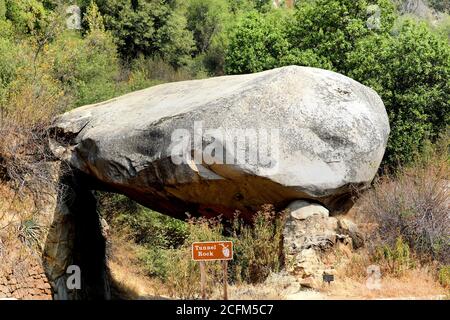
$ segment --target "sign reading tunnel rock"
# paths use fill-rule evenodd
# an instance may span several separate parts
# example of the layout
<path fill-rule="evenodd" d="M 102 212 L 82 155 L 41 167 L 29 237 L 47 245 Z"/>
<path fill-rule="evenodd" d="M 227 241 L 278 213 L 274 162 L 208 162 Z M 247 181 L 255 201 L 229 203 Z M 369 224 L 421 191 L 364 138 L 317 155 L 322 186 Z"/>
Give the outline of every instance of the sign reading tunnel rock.
<path fill-rule="evenodd" d="M 195 261 L 202 261 L 225 260 L 233 260 L 233 243 L 230 241 L 212 241 L 210 242 L 194 242 L 192 245 L 192 259 Z"/>

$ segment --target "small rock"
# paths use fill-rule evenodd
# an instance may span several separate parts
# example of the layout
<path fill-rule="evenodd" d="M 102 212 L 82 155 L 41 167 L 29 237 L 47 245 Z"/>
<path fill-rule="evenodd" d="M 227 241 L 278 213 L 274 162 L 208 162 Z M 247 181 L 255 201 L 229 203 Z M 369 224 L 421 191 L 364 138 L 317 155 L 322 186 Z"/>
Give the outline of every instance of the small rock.
<path fill-rule="evenodd" d="M 320 287 L 319 281 L 315 278 L 313 276 L 309 276 L 309 277 L 301 279 L 299 282 L 302 287 L 308 288 L 315 289 L 319 287 Z"/>
<path fill-rule="evenodd" d="M 356 224 L 348 219 L 344 218 L 343 218 L 339 220 L 338 226 L 340 233 L 347 235 L 351 238 L 353 247 L 355 249 L 362 247 L 364 244 L 364 237 L 363 235 L 359 230 Z"/>

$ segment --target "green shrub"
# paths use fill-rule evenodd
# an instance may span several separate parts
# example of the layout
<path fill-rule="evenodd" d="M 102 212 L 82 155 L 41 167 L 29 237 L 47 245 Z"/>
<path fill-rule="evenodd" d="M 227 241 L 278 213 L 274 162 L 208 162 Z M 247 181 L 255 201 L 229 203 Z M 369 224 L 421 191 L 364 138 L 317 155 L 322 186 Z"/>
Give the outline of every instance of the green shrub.
<path fill-rule="evenodd" d="M 314 1 L 307 1 L 300 4 L 295 15 L 295 22 L 289 32 L 289 39 L 293 47 L 302 50 L 312 49 L 316 55 L 327 58 L 331 63 L 334 70 L 345 74 L 348 69 L 346 65 L 346 58 L 347 54 L 353 51 L 357 42 L 362 39 L 372 34 L 385 34 L 389 32 L 392 27 L 395 18 L 393 4 L 388 0 L 377 0 L 373 1 L 359 0 L 318 0 Z M 378 26 L 374 28 L 369 28 L 367 24 L 371 15 L 369 9 L 369 5 L 376 5 L 380 10 L 380 22 Z"/>
<path fill-rule="evenodd" d="M 147 246 L 139 248 L 141 249 L 138 252 L 138 258 L 144 266 L 146 274 L 151 277 L 156 277 L 160 279 L 167 280 L 167 275 L 169 271 L 169 267 L 170 263 L 173 263 L 174 259 L 175 250 L 166 249 L 156 246 Z"/>
<path fill-rule="evenodd" d="M 196 0 L 189 0 L 187 6 L 186 14 L 187 22 L 187 28 L 192 32 L 196 45 L 196 54 L 208 51 L 215 36 L 223 31 L 224 25 L 226 24 L 226 20 L 232 18 L 229 14 L 228 3 L 226 0 L 212 0 L 208 1 Z"/>
<path fill-rule="evenodd" d="M 280 62 L 282 58 L 288 55 L 290 46 L 286 33 L 288 23 L 288 19 L 281 19 L 279 12 L 265 14 L 254 11 L 244 16 L 236 25 L 230 37 L 230 41 L 225 58 L 225 73 L 230 74 L 255 73 L 280 66 Z"/>
<path fill-rule="evenodd" d="M 282 236 L 284 224 L 284 214 L 275 212 L 272 206 L 263 206 L 262 210 L 255 213 L 253 224 L 250 226 L 244 224 L 242 220 L 237 216 L 234 221 L 233 228 L 233 237 L 235 252 L 235 259 L 231 264 L 231 271 L 232 279 L 238 282 L 255 283 L 263 282 L 271 272 L 279 272 L 283 264 L 282 258 L 283 256 Z"/>
<path fill-rule="evenodd" d="M 446 40 L 438 35 L 431 32 L 425 24 L 419 24 L 407 20 L 395 36 L 373 36 L 360 41 L 353 52 L 349 54 L 348 62 L 349 66 L 348 75 L 376 90 L 380 95 L 385 105 L 390 119 L 391 131 L 384 163 L 394 167 L 399 163 L 409 163 L 414 159 L 415 154 L 422 151 L 422 147 L 427 139 L 435 141 L 441 132 L 445 132 L 450 124 L 450 48 Z"/>
<path fill-rule="evenodd" d="M 117 229 L 126 229 L 126 233 L 137 243 L 146 247 L 156 247 L 164 249 L 173 248 L 177 248 L 183 244 L 188 234 L 188 227 L 186 223 L 180 220 L 161 214 L 139 205 L 124 196 L 103 194 L 100 196 L 101 210 L 102 215 Z"/>
<path fill-rule="evenodd" d="M 11 21 L 18 35 L 29 34 L 33 32 L 37 32 L 41 29 L 43 29 L 47 19 L 48 13 L 45 9 L 41 1 L 35 0 L 4 0 L 4 9 L 3 13 L 6 18 Z"/>
<path fill-rule="evenodd" d="M 5 103 L 6 96 L 8 92 L 7 90 L 12 81 L 16 79 L 17 74 L 17 70 L 20 66 L 25 64 L 27 62 L 22 57 L 22 56 L 17 54 L 20 50 L 19 46 L 15 45 L 10 39 L 0 38 L 0 102 Z"/>
<path fill-rule="evenodd" d="M 289 10 L 273 10 L 266 13 L 253 12 L 243 17 L 242 21 L 235 27 L 235 31 L 231 35 L 230 44 L 227 51 L 225 68 L 227 73 L 247 73 L 261 71 L 285 65 L 294 64 L 331 69 L 342 73 L 346 73 L 346 55 L 352 51 L 359 40 L 372 34 L 385 34 L 391 29 L 395 18 L 393 5 L 387 0 L 368 1 L 364 0 L 319 0 L 300 2 L 293 18 Z M 381 12 L 379 28 L 367 28 L 367 22 L 370 17 L 369 5 L 377 5 Z"/>
<path fill-rule="evenodd" d="M 116 48 L 111 37 L 108 33 L 99 30 L 95 30 L 87 34 L 85 38 L 73 32 L 67 32 L 58 37 L 55 42 L 51 44 L 49 51 L 48 58 L 52 60 L 53 77 L 61 82 L 67 95 L 72 95 L 75 99 L 74 106 L 76 107 L 106 100 L 116 96 L 117 80 L 119 70 L 118 59 L 116 55 Z"/>
<path fill-rule="evenodd" d="M 30 248 L 40 250 L 41 248 L 42 235 L 43 231 L 43 227 L 36 222 L 33 217 L 22 221 L 18 227 L 18 237 L 21 242 Z"/>
<path fill-rule="evenodd" d="M 445 265 L 440 268 L 438 274 L 439 282 L 445 287 L 450 287 L 450 267 L 449 265 Z"/>
<path fill-rule="evenodd" d="M 120 0 L 112 0 L 110 1 L 97 1 L 100 11 L 103 15 L 106 29 L 111 31 L 120 53 L 123 58 L 134 58 L 142 54 L 147 57 L 159 57 L 176 67 L 185 65 L 189 59 L 194 45 L 192 34 L 186 27 L 187 22 L 185 17 L 182 13 L 180 7 L 180 2 L 176 1 L 168 0 L 161 1 L 157 0 L 138 1 Z M 88 6 L 87 2 L 82 6 Z"/>
<path fill-rule="evenodd" d="M 399 236 L 396 241 L 394 245 L 385 244 L 377 249 L 376 258 L 377 262 L 385 263 L 388 269 L 388 272 L 397 276 L 403 275 L 405 271 L 413 267 L 414 263 L 411 255 L 409 245 L 405 242 L 401 236 Z"/>

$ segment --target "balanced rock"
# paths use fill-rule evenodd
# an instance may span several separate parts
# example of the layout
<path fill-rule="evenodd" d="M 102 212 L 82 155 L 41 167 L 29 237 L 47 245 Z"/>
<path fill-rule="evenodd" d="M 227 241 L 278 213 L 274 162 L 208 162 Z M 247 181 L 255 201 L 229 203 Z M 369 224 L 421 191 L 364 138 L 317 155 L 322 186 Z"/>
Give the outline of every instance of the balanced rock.
<path fill-rule="evenodd" d="M 229 76 L 164 84 L 128 94 L 102 103 L 77 108 L 58 117 L 50 129 L 50 146 L 55 155 L 92 179 L 92 190 L 101 188 L 124 194 L 146 206 L 163 213 L 184 219 L 186 212 L 208 216 L 223 215 L 230 218 L 236 210 L 240 210 L 246 218 L 263 204 L 270 203 L 282 208 L 296 199 L 309 199 L 322 204 L 331 212 L 346 212 L 351 206 L 351 192 L 365 187 L 373 178 L 383 157 L 390 129 L 387 115 L 382 101 L 375 91 L 341 74 L 314 68 L 291 66 L 253 74 Z"/>

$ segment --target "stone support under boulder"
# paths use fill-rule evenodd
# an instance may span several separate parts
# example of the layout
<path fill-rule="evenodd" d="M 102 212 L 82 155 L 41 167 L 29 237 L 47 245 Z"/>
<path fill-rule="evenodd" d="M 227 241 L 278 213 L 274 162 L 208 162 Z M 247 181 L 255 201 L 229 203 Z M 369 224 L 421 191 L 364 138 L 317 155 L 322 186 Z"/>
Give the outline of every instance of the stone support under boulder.
<path fill-rule="evenodd" d="M 78 299 L 89 300 L 106 299 L 110 298 L 109 276 L 106 264 L 106 241 L 103 235 L 101 222 L 97 209 L 97 203 L 89 184 L 89 178 L 83 173 L 74 170 L 63 174 L 60 178 L 60 186 L 53 220 L 47 236 L 43 258 L 46 273 L 52 285 L 54 300 L 71 300 Z M 76 266 L 80 270 L 81 289 L 72 289 L 67 285 L 67 281 L 74 273 L 70 271 L 69 266 Z"/>
<path fill-rule="evenodd" d="M 327 252 L 334 249 L 339 245 L 343 245 L 353 249 L 363 245 L 363 237 L 359 232 L 356 225 L 347 219 L 333 217 L 329 216 L 329 211 L 322 206 L 316 203 L 312 203 L 302 200 L 292 202 L 288 207 L 286 222 L 283 233 L 286 271 L 300 278 L 300 283 L 308 287 L 317 287 L 322 281 L 322 277 L 324 273 L 333 273 L 331 266 L 325 265 L 322 261 L 321 256 Z"/>

